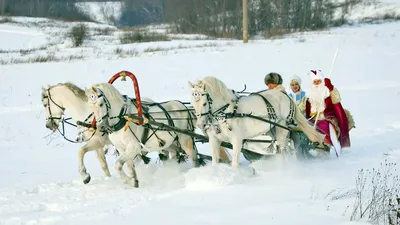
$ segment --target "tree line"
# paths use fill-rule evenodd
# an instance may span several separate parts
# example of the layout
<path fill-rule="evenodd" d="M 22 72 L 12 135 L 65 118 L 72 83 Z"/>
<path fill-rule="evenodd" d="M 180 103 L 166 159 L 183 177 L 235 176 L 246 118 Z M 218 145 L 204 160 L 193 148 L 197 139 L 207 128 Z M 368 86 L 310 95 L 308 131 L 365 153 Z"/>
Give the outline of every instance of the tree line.
<path fill-rule="evenodd" d="M 77 0 L 0 0 L 0 15 L 7 16 L 18 16 L 37 17 L 54 18 L 54 19 L 90 21 L 90 18 L 82 12 L 81 13 L 74 4 Z"/>
<path fill-rule="evenodd" d="M 139 26 L 163 23 L 171 24 L 175 31 L 181 33 L 199 33 L 219 37 L 225 37 L 240 38 L 242 34 L 242 0 L 122 0 L 122 16 L 116 20 L 116 25 L 120 27 Z M 369 0 L 345 0 L 340 2 L 329 0 L 248 0 L 248 24 L 249 35 L 261 34 L 265 36 L 270 36 L 299 31 L 315 30 L 333 26 L 341 25 L 345 22 L 344 17 L 351 7 Z M 78 11 L 74 4 L 78 0 L 0 0 L 0 14 L 24 16 L 50 17 L 64 19 L 87 20 L 86 16 Z M 334 12 L 342 12 L 342 16 L 334 18 Z"/>

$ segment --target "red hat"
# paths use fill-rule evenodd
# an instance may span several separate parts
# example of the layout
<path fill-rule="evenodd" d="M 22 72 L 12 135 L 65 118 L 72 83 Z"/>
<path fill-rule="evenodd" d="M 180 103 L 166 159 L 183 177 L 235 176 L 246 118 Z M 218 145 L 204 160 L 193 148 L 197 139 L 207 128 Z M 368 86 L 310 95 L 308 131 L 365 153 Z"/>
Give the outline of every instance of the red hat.
<path fill-rule="evenodd" d="M 320 79 L 323 80 L 324 78 L 324 76 L 321 70 L 310 70 L 309 75 L 310 76 L 312 81 Z"/>

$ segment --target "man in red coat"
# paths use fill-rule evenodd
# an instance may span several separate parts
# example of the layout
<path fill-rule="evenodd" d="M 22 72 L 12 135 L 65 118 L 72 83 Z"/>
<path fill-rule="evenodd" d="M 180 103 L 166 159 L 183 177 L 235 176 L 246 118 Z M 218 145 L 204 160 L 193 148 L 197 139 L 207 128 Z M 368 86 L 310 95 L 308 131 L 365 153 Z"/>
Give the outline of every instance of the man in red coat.
<path fill-rule="evenodd" d="M 309 119 L 311 118 L 310 122 L 315 123 L 315 120 L 318 116 L 317 123 L 318 130 L 322 133 L 326 135 L 325 140 L 326 144 L 333 145 L 337 150 L 351 146 L 349 134 L 349 124 L 347 116 L 340 102 L 341 101 L 339 92 L 332 84 L 329 78 L 325 78 L 320 70 L 312 70 L 309 74 L 312 80 L 313 84 L 306 103 L 306 118 Z"/>

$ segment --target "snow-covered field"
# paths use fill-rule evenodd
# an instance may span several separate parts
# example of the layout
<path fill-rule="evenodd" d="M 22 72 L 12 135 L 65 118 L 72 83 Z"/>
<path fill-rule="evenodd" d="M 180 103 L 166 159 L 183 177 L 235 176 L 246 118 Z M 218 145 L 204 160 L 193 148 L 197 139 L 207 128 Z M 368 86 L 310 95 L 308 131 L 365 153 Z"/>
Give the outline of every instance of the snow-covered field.
<path fill-rule="evenodd" d="M 55 34 L 69 25 L 56 24 L 48 23 L 40 28 L 24 27 L 19 24 L 0 24 L 0 59 L 3 63 L 0 67 L 0 224 L 155 224 L 164 223 L 177 225 L 182 224 L 317 224 L 336 225 L 365 224 L 365 219 L 358 222 L 350 222 L 354 201 L 354 195 L 342 195 L 347 191 L 354 189 L 356 177 L 360 168 L 378 168 L 383 161 L 400 162 L 400 149 L 398 142 L 400 131 L 400 78 L 398 74 L 400 70 L 400 22 L 337 28 L 332 30 L 293 35 L 285 39 L 252 41 L 244 46 L 240 41 L 178 40 L 167 42 L 120 45 L 113 39 L 94 39 L 85 43 L 84 47 L 70 49 L 68 40 Z M 106 156 L 113 177 L 105 178 L 94 152 L 86 154 L 85 163 L 93 181 L 86 185 L 82 183 L 78 170 L 78 150 L 81 144 L 69 143 L 57 134 L 50 135 L 45 126 L 44 109 L 41 105 L 41 86 L 70 81 L 83 88 L 97 82 L 107 82 L 111 76 L 122 70 L 131 71 L 137 76 L 142 96 L 149 97 L 157 101 L 176 99 L 188 101 L 191 97 L 186 83 L 210 75 L 220 78 L 231 88 L 241 90 L 246 83 L 249 91 L 257 91 L 265 88 L 263 80 L 265 74 L 272 71 L 282 73 L 285 84 L 289 91 L 288 79 L 295 73 L 303 79 L 303 88 L 307 90 L 310 86 L 310 81 L 306 74 L 309 69 L 322 69 L 328 73 L 334 53 L 338 47 L 339 53 L 332 75 L 332 82 L 340 91 L 343 99 L 342 104 L 353 113 L 357 128 L 351 131 L 352 147 L 337 158 L 307 162 L 291 161 L 284 165 L 278 164 L 273 161 L 260 161 L 252 165 L 256 170 L 258 176 L 248 177 L 225 165 L 214 168 L 208 166 L 192 170 L 189 165 L 160 165 L 153 160 L 149 166 L 138 165 L 138 174 L 142 187 L 136 189 L 123 185 L 114 169 L 115 157 L 111 153 Z M 18 63 L 9 60 L 50 53 L 57 57 L 82 54 L 87 59 L 68 62 Z M 113 55 L 114 48 L 135 49 L 139 51 L 149 48 L 166 47 L 166 51 L 148 52 L 132 57 L 118 58 Z M 132 83 L 118 80 L 114 83 L 121 92 L 133 96 Z M 209 146 L 198 144 L 200 151 L 209 155 Z M 69 127 L 66 137 L 75 138 L 76 131 Z M 173 45 L 179 46 L 190 45 L 196 48 L 172 49 Z M 37 49 L 25 54 L 20 53 L 21 48 Z M 12 18 L 28 24 L 25 18 Z M 38 20 L 30 19 L 32 24 Z"/>

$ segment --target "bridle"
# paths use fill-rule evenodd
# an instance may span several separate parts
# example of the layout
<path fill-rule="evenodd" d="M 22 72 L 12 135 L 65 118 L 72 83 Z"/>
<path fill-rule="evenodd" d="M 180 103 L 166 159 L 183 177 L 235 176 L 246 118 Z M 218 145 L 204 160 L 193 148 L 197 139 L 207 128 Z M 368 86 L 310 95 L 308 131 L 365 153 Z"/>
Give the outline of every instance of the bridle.
<path fill-rule="evenodd" d="M 100 107 L 103 107 L 103 104 L 107 105 L 106 106 L 106 114 L 101 117 L 101 118 L 95 120 L 100 123 L 104 120 L 108 119 L 109 115 L 109 111 L 111 108 L 110 102 L 109 101 L 105 96 L 103 92 L 99 89 L 97 89 L 100 93 L 99 95 L 93 96 L 95 95 L 90 95 L 89 98 L 90 102 L 93 104 L 97 102 L 99 98 L 103 97 L 104 103 L 103 103 L 100 104 Z"/>
<path fill-rule="evenodd" d="M 49 88 L 45 91 L 47 91 L 47 96 L 44 94 L 42 94 L 42 99 L 47 99 L 49 100 L 47 104 L 44 104 L 44 107 L 48 109 L 49 113 L 49 117 L 46 118 L 46 122 L 50 120 L 52 125 L 57 128 L 58 131 L 64 139 L 70 142 L 75 143 L 80 143 L 80 141 L 74 141 L 66 137 L 65 132 L 65 124 L 68 124 L 72 126 L 77 127 L 78 126 L 68 121 L 72 119 L 73 118 L 64 118 L 64 116 L 65 108 L 60 105 L 54 101 L 50 93 L 50 88 Z M 50 103 L 51 103 L 58 107 L 62 111 L 61 115 L 57 117 L 53 116 L 53 114 L 51 110 Z M 59 120 L 61 122 L 62 126 L 62 132 L 59 128 L 55 120 Z M 94 135 L 96 131 L 94 131 L 92 135 L 87 139 L 89 140 L 82 140 L 85 142 L 89 141 Z M 93 115 L 93 113 L 91 113 L 85 120 L 86 123 Z M 82 132 L 83 131 L 79 132 L 82 133 Z"/>
<path fill-rule="evenodd" d="M 62 120 L 62 116 L 56 117 L 54 117 L 51 110 L 50 103 L 52 103 L 60 109 L 61 109 L 62 113 L 63 116 L 65 109 L 65 108 L 56 103 L 51 96 L 50 92 L 50 88 L 48 88 L 47 91 L 47 96 L 43 94 L 42 97 L 44 99 L 49 99 L 48 103 L 43 105 L 46 108 L 48 108 L 49 114 L 50 116 L 46 118 L 46 121 L 50 120 L 52 124 L 52 125 L 57 126 L 57 123 L 54 121 L 57 120 L 57 119 L 61 121 Z"/>
<path fill-rule="evenodd" d="M 103 107 L 104 105 L 102 104 L 105 104 L 106 108 L 106 112 L 102 117 L 97 120 L 98 123 L 102 123 L 102 121 L 106 121 L 103 129 L 102 131 L 104 136 L 105 133 L 111 133 L 119 130 L 123 128 L 125 125 L 127 121 L 124 117 L 124 116 L 129 110 L 129 106 L 126 100 L 123 105 L 123 106 L 120 111 L 120 113 L 116 116 L 110 116 L 110 112 L 111 106 L 110 102 L 104 94 L 102 90 L 98 89 L 96 90 L 101 93 L 97 95 L 93 94 L 95 93 L 88 95 L 89 99 L 92 104 L 96 103 L 102 96 L 104 103 L 102 103 L 98 106 Z M 120 119 L 117 123 L 113 125 L 109 125 L 109 124 L 108 120 L 112 120 L 110 119 Z"/>
<path fill-rule="evenodd" d="M 197 113 L 195 114 L 197 118 L 200 118 L 204 116 L 206 117 L 206 125 L 205 123 L 204 128 L 205 132 L 209 128 L 211 124 L 215 123 L 219 124 L 223 122 L 226 122 L 227 117 L 229 113 L 222 112 L 225 110 L 229 107 L 230 104 L 228 103 L 218 109 L 214 112 L 212 112 L 212 107 L 213 101 L 209 93 L 205 92 L 194 91 L 192 94 L 193 98 L 196 102 L 199 101 L 201 96 L 206 96 L 206 100 L 203 104 L 203 108 L 204 106 L 205 108 L 208 103 L 208 108 L 207 112 L 203 113 Z M 237 104 L 234 104 L 234 109 L 235 113 L 237 108 Z M 238 103 L 236 102 L 231 102 L 234 103 Z"/>

